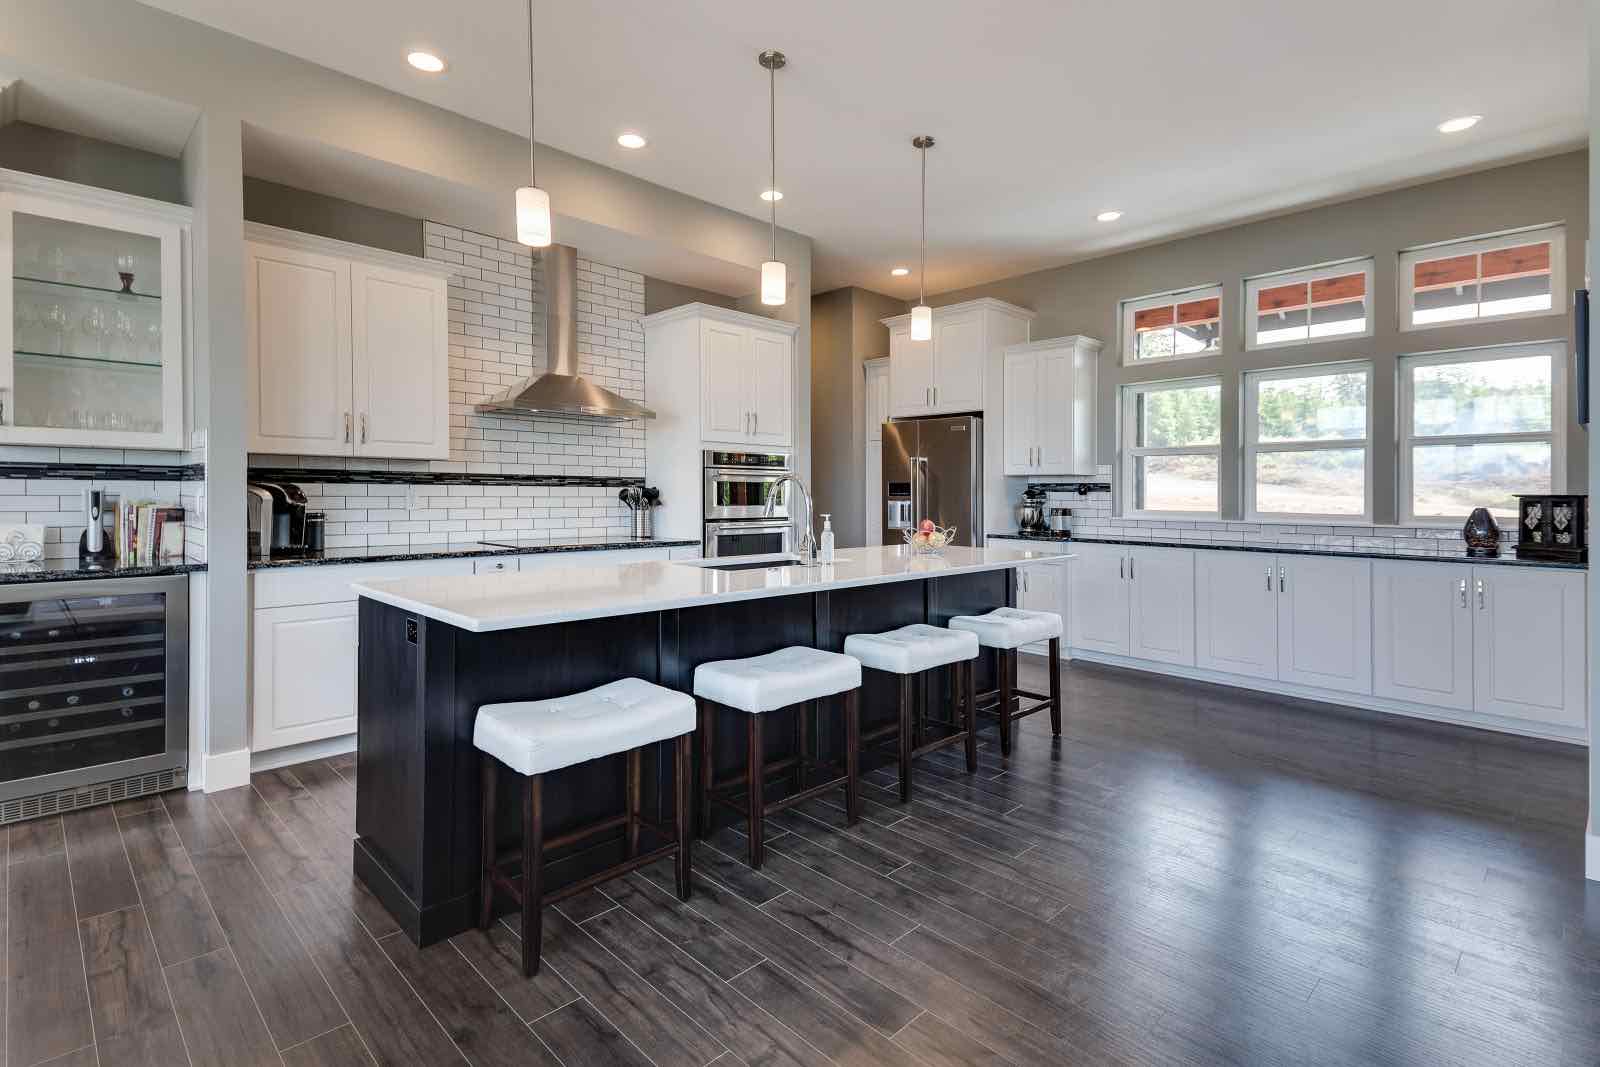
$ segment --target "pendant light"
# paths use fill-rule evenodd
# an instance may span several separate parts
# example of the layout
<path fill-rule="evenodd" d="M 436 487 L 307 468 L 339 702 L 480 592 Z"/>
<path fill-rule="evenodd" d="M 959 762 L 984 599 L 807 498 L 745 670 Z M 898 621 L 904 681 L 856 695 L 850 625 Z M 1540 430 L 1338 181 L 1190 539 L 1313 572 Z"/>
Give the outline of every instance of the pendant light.
<path fill-rule="evenodd" d="M 919 302 L 911 311 L 911 339 L 919 341 L 931 340 L 931 309 L 925 303 L 926 248 L 926 153 L 935 143 L 933 136 L 923 135 L 913 138 L 912 144 L 921 152 L 921 232 L 919 278 Z"/>
<path fill-rule="evenodd" d="M 760 299 L 763 305 L 780 306 L 786 303 L 786 265 L 778 259 L 775 218 L 778 195 L 769 198 L 771 225 L 771 246 L 770 259 L 761 265 Z M 769 121 L 771 176 L 769 190 L 776 191 L 778 187 L 776 182 L 775 73 L 786 65 L 786 57 L 781 51 L 767 50 L 758 55 L 758 64 L 769 72 Z"/>
<path fill-rule="evenodd" d="M 517 240 L 521 243 L 536 248 L 548 247 L 552 242 L 552 226 L 549 194 L 537 186 L 535 160 L 536 146 L 534 136 L 534 71 L 533 0 L 529 0 L 527 25 L 528 35 L 528 80 L 530 123 L 529 153 L 530 169 L 530 182 L 528 186 L 517 188 L 515 197 Z"/>

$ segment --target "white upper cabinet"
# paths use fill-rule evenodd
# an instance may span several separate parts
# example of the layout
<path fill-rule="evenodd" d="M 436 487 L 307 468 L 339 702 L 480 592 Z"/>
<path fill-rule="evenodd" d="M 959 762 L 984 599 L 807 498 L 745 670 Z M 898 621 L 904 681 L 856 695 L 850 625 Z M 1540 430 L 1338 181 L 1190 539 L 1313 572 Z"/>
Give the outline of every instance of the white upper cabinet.
<path fill-rule="evenodd" d="M 888 361 L 881 357 L 865 363 L 865 433 L 867 442 L 881 442 L 883 425 L 890 417 L 890 377 Z"/>
<path fill-rule="evenodd" d="M 1320 556 L 1279 555 L 1278 640 L 1279 680 L 1325 689 L 1368 694 L 1372 693 L 1371 562 L 1365 559 L 1344 559 Z"/>
<path fill-rule="evenodd" d="M 751 371 L 750 406 L 752 418 L 751 435 L 754 442 L 766 446 L 787 446 L 793 443 L 793 380 L 794 376 L 793 339 L 789 334 L 753 328 L 750 332 L 749 356 Z"/>
<path fill-rule="evenodd" d="M 793 444 L 794 326 L 737 312 L 708 313 L 721 310 L 705 305 L 685 305 L 708 312 L 697 316 L 692 330 L 676 319 L 647 319 L 647 356 L 665 372 L 691 374 L 698 385 L 698 431 L 694 444 L 755 446 L 763 448 L 787 447 Z M 682 417 L 680 392 L 668 385 L 669 399 L 649 401 L 661 416 Z M 659 314 L 672 317 L 682 308 Z M 671 344 L 682 351 L 669 350 Z M 698 343 L 685 345 L 691 338 Z"/>
<path fill-rule="evenodd" d="M 1502 566 L 1474 566 L 1470 591 L 1474 618 L 1475 709 L 1480 713 L 1527 720 L 1572 731 L 1584 731 L 1587 722 L 1586 671 L 1585 573 Z"/>
<path fill-rule="evenodd" d="M 1095 471 L 1096 384 L 1101 342 L 1091 338 L 1072 336 L 1007 347 L 1003 356 L 1003 411 L 987 410 L 987 417 L 1003 419 L 1004 473 L 1008 475 L 1093 475 Z"/>
<path fill-rule="evenodd" d="M 1373 562 L 1374 694 L 1382 697 L 1456 710 L 1472 710 L 1474 703 L 1472 568 L 1466 564 L 1380 560 Z"/>
<path fill-rule="evenodd" d="M 989 298 L 933 309 L 932 340 L 919 343 L 910 339 L 909 314 L 881 320 L 890 330 L 891 392 L 891 417 L 901 418 L 935 414 L 984 413 L 1001 404 L 1001 351 L 1007 346 L 1026 340 L 1033 312 Z"/>
<path fill-rule="evenodd" d="M 15 172 L 0 170 L 0 328 L 8 342 L 0 346 L 0 444 L 180 449 L 187 447 L 184 405 L 185 335 L 189 317 L 183 265 L 192 214 L 187 208 Z"/>
<path fill-rule="evenodd" d="M 750 349 L 750 332 L 747 327 L 714 320 L 700 322 L 700 364 L 699 368 L 701 437 L 706 440 L 746 440 L 750 434 L 750 395 L 752 387 L 752 367 L 747 355 Z"/>
<path fill-rule="evenodd" d="M 246 228 L 246 333 L 248 445 L 250 452 L 421 459 L 449 458 L 449 409 L 446 265 L 250 224 Z"/>

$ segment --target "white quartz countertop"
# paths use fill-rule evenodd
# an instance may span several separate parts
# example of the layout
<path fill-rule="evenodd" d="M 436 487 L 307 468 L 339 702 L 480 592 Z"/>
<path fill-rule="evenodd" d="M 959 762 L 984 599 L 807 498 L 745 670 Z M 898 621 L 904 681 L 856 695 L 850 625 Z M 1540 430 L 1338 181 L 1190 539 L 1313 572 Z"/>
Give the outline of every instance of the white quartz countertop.
<path fill-rule="evenodd" d="M 1004 569 L 1032 563 L 1063 564 L 1066 558 L 1019 546 L 1015 548 L 947 548 L 941 557 L 913 556 L 903 546 L 839 549 L 835 563 L 810 567 L 786 566 L 731 571 L 710 569 L 706 563 L 739 563 L 739 557 L 717 561 L 674 562 L 656 561 L 616 565 L 553 567 L 515 573 L 445 576 L 353 583 L 357 595 L 476 633 L 754 599 Z"/>

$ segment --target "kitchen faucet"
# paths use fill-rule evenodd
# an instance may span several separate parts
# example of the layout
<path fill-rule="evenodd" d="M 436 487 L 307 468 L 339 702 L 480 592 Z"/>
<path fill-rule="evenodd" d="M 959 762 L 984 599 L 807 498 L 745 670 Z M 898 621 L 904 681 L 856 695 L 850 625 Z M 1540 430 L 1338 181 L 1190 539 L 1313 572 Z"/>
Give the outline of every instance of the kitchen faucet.
<path fill-rule="evenodd" d="M 813 516 L 811 498 L 803 481 L 794 473 L 786 473 L 779 478 L 772 485 L 768 494 L 765 509 L 765 517 L 772 517 L 783 487 L 788 483 L 793 483 L 805 505 L 805 519 L 797 549 L 798 553 L 806 566 L 816 565 L 816 541 L 812 530 Z"/>

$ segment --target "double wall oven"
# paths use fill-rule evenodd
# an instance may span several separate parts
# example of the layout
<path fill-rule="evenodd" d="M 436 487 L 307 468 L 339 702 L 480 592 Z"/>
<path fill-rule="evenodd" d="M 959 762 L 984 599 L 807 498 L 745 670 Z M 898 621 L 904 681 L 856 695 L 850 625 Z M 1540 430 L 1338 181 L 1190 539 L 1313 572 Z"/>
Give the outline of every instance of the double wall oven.
<path fill-rule="evenodd" d="M 782 453 L 756 453 L 709 450 L 703 452 L 703 554 L 707 557 L 719 557 L 791 552 L 793 535 L 787 492 L 776 484 L 793 469 L 790 455 Z M 766 506 L 775 493 L 778 498 L 769 517 Z"/>

